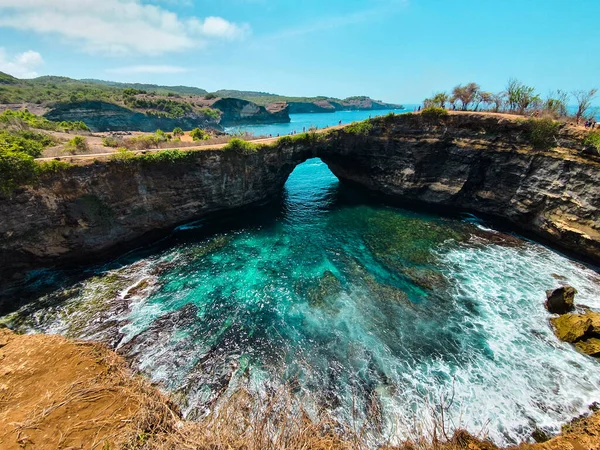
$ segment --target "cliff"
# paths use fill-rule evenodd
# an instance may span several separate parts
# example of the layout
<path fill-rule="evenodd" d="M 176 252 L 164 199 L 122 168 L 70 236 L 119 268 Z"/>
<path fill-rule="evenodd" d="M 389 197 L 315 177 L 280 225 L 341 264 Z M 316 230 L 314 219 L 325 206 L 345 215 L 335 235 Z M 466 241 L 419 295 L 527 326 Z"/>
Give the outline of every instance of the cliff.
<path fill-rule="evenodd" d="M 391 104 L 378 101 L 365 97 L 354 97 L 343 100 L 335 99 L 323 99 L 312 101 L 288 101 L 290 114 L 303 113 L 329 113 L 337 111 L 375 110 L 402 109 L 402 105 Z"/>
<path fill-rule="evenodd" d="M 543 149 L 533 148 L 536 121 L 526 121 L 521 118 L 491 114 L 459 113 L 440 118 L 426 118 L 421 115 L 407 114 L 391 120 L 378 120 L 366 136 L 357 136 L 337 131 L 331 137 L 331 144 L 321 157 L 337 177 L 408 203 L 437 205 L 458 211 L 467 210 L 486 214 L 501 219 L 504 223 L 532 233 L 566 250 L 600 263 L 600 181 L 600 158 L 582 155 L 584 132 L 574 127 L 557 125 L 556 132 L 547 138 L 558 147 Z"/>
<path fill-rule="evenodd" d="M 166 117 L 154 114 L 145 113 L 107 102 L 97 101 L 91 101 L 59 104 L 44 115 L 47 119 L 55 121 L 73 121 L 82 120 L 94 131 L 135 131 L 152 132 L 158 129 L 169 130 L 178 127 L 188 130 L 198 127 L 203 128 L 217 128 L 245 124 L 261 124 L 290 122 L 287 104 L 273 104 L 266 108 L 244 100 L 236 99 L 219 99 L 213 102 L 206 102 L 214 111 L 222 113 L 214 118 L 208 117 L 200 112 L 196 113 L 192 110 L 181 117 Z"/>
<path fill-rule="evenodd" d="M 340 180 L 354 183 L 401 201 L 483 213 L 500 219 L 510 226 L 525 230 L 600 264 L 600 160 L 580 154 L 582 137 L 577 130 L 566 127 L 559 128 L 553 138 L 561 145 L 552 149 L 533 149 L 531 124 L 521 119 L 492 115 L 461 113 L 441 118 L 430 118 L 412 114 L 380 118 L 325 133 L 283 138 L 275 144 L 261 147 L 250 153 L 215 149 L 183 153 L 181 158 L 136 159 L 126 163 L 109 160 L 93 162 L 89 158 L 65 170 L 46 174 L 33 186 L 26 186 L 0 198 L 0 274 L 7 276 L 31 267 L 72 260 L 85 260 L 148 234 L 216 213 L 270 200 L 278 195 L 295 166 L 310 157 L 320 157 Z"/>
<path fill-rule="evenodd" d="M 132 131 L 153 132 L 158 129 L 169 130 L 179 127 L 189 130 L 198 127 L 204 128 L 209 127 L 218 127 L 218 121 L 207 119 L 204 115 L 194 114 L 178 118 L 161 117 L 156 115 L 146 114 L 111 103 L 99 101 L 88 101 L 84 102 L 66 103 L 57 105 L 43 116 L 52 121 L 84 121 L 91 130 L 99 132 L 110 131 Z"/>
<path fill-rule="evenodd" d="M 224 126 L 232 126 L 246 124 L 290 123 L 289 108 L 285 103 L 274 103 L 266 107 L 258 105 L 249 101 L 235 98 L 222 98 L 213 103 L 212 107 L 220 110 L 222 113 L 220 124 Z"/>

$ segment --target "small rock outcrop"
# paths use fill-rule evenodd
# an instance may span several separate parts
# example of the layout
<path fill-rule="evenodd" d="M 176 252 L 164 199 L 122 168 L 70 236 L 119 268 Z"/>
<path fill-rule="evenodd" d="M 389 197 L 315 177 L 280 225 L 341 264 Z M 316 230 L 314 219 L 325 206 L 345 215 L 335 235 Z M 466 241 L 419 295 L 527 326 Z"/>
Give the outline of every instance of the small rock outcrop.
<path fill-rule="evenodd" d="M 574 311 L 574 297 L 577 292 L 575 288 L 567 285 L 555 289 L 546 291 L 547 298 L 546 307 L 550 313 L 559 314 L 559 315 Z"/>
<path fill-rule="evenodd" d="M 583 314 L 565 314 L 551 320 L 556 336 L 562 341 L 569 343 L 574 344 L 578 350 L 591 356 L 600 356 L 600 313 L 591 311 L 587 311 Z"/>

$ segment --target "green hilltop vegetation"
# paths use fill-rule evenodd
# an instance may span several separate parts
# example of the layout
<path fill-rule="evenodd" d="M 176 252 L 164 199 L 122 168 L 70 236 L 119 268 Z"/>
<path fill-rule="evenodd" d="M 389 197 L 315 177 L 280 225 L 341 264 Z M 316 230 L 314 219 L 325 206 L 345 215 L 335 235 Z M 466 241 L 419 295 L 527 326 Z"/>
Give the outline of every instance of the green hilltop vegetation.
<path fill-rule="evenodd" d="M 400 105 L 387 104 L 383 102 L 374 100 L 366 96 L 355 96 L 342 99 L 324 96 L 308 97 L 304 97 L 284 96 L 270 93 L 249 91 L 229 90 L 219 90 L 213 93 L 215 96 L 226 98 L 226 97 L 237 98 L 253 102 L 261 106 L 265 106 L 269 104 L 278 102 L 297 103 L 331 102 L 343 105 L 348 106 L 355 102 L 370 101 L 383 104 L 392 108 Z"/>
<path fill-rule="evenodd" d="M 173 93 L 181 95 L 196 96 L 203 96 L 209 93 L 205 90 L 197 87 L 181 86 L 164 86 L 152 84 L 134 83 L 125 83 L 101 80 L 93 79 L 82 79 L 81 82 L 95 84 L 124 89 L 136 89 L 134 90 L 153 92 L 163 95 L 168 95 L 169 93 Z"/>
<path fill-rule="evenodd" d="M 166 117 L 179 117 L 183 114 L 195 111 L 194 107 L 206 108 L 212 100 L 219 98 L 235 98 L 253 102 L 261 106 L 265 106 L 278 102 L 310 103 L 321 102 L 331 102 L 340 105 L 358 107 L 363 101 L 366 109 L 370 109 L 367 102 L 375 102 L 381 107 L 393 107 L 397 106 L 373 100 L 365 96 L 350 97 L 346 99 L 341 99 L 323 96 L 311 97 L 301 97 L 285 96 L 263 92 L 231 90 L 220 90 L 212 93 L 200 88 L 184 86 L 166 86 L 137 83 L 124 83 L 92 79 L 77 80 L 66 77 L 54 76 L 44 76 L 32 79 L 22 80 L 0 72 L 0 104 L 9 104 L 30 103 L 50 108 L 59 104 L 93 101 L 104 101 L 132 108 L 147 109 L 151 112 L 164 113 Z M 131 98 L 134 96 L 144 96 L 139 104 Z M 169 102 L 157 102 L 162 98 L 167 98 Z M 148 101 L 150 96 L 155 102 Z M 205 102 L 201 105 L 196 103 Z"/>
<path fill-rule="evenodd" d="M 103 82 L 92 80 L 77 80 L 65 77 L 51 76 L 44 76 L 28 80 L 21 80 L 0 72 L 0 104 L 33 104 L 50 109 L 59 105 L 63 104 L 99 101 L 111 103 L 157 116 L 171 118 L 179 118 L 193 114 L 205 116 L 209 120 L 217 120 L 220 116 L 218 111 L 199 103 L 206 91 L 196 88 L 190 88 L 178 86 L 174 87 Z M 189 98 L 182 98 L 183 94 Z"/>

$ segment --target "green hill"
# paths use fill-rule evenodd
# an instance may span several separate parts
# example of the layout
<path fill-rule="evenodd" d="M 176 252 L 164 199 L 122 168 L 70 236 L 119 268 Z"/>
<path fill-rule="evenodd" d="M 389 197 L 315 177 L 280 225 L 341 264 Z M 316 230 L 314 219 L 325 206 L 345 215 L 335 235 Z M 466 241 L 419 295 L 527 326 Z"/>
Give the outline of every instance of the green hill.
<path fill-rule="evenodd" d="M 176 93 L 181 95 L 202 96 L 206 95 L 208 92 L 201 88 L 185 86 L 165 86 L 152 84 L 134 83 L 125 83 L 101 80 L 93 79 L 82 79 L 81 82 L 96 84 L 125 89 L 133 89 L 164 94 L 172 93 Z"/>

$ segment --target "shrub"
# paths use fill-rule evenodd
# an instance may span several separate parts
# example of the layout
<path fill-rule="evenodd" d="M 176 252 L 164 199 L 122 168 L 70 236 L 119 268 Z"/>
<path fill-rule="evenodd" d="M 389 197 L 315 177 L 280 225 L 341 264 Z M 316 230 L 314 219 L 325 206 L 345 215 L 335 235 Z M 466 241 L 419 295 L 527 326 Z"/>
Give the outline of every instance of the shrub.
<path fill-rule="evenodd" d="M 212 93 L 209 93 L 204 96 L 204 97 L 206 100 L 210 100 L 218 98 L 217 97 L 217 95 Z"/>
<path fill-rule="evenodd" d="M 67 142 L 64 147 L 64 151 L 70 154 L 74 155 L 79 153 L 83 153 L 89 149 L 87 142 L 85 138 L 80 136 L 76 136 Z"/>
<path fill-rule="evenodd" d="M 110 155 L 109 160 L 121 163 L 126 163 L 134 159 L 136 155 L 131 151 L 126 148 L 120 147 L 122 148 L 118 148 L 116 152 Z"/>
<path fill-rule="evenodd" d="M 173 136 L 177 137 L 176 138 L 180 137 L 184 135 L 184 132 L 182 128 L 178 127 L 177 127 L 173 129 Z"/>
<path fill-rule="evenodd" d="M 442 108 L 436 107 L 431 107 L 422 109 L 421 116 L 425 119 L 431 121 L 437 121 L 445 119 L 448 115 L 448 111 Z"/>
<path fill-rule="evenodd" d="M 277 141 L 277 146 L 279 147 L 283 147 L 293 145 L 294 141 L 291 136 L 282 136 L 284 137 L 280 137 Z"/>
<path fill-rule="evenodd" d="M 119 143 L 117 139 L 113 137 L 107 136 L 108 137 L 103 137 L 102 140 L 103 146 L 107 147 L 116 148 L 119 146 Z"/>
<path fill-rule="evenodd" d="M 0 149 L 1 149 L 24 153 L 35 158 L 40 157 L 44 149 L 49 146 L 56 144 L 57 142 L 54 138 L 44 133 L 35 132 L 26 130 L 22 131 L 12 131 L 0 130 Z"/>
<path fill-rule="evenodd" d="M 161 130 L 157 130 L 154 134 L 150 135 L 142 135 L 127 139 L 124 141 L 124 145 L 129 148 L 133 149 L 142 150 L 152 148 L 159 148 L 160 144 L 169 140 L 168 135 Z"/>
<path fill-rule="evenodd" d="M 22 152 L 7 150 L 0 150 L 0 192 L 8 193 L 20 185 L 28 183 L 32 180 L 35 175 L 36 169 L 36 163 L 33 157 Z"/>
<path fill-rule="evenodd" d="M 50 161 L 45 161 L 37 164 L 37 170 L 36 168 L 37 173 L 41 175 L 46 174 L 55 174 L 63 171 L 73 166 L 73 165 L 67 162 L 63 161 L 52 160 Z"/>
<path fill-rule="evenodd" d="M 210 135 L 206 132 L 198 128 L 194 128 L 190 133 L 190 135 L 194 141 L 206 140 L 210 138 Z"/>
<path fill-rule="evenodd" d="M 257 147 L 251 143 L 237 138 L 232 138 L 228 143 L 223 149 L 223 151 L 240 153 L 241 154 L 249 154 L 257 152 Z"/>
<path fill-rule="evenodd" d="M 176 149 L 170 150 L 165 150 L 138 155 L 134 158 L 144 164 L 171 164 L 185 161 L 190 159 L 194 157 L 194 152 L 190 151 L 184 151 Z"/>
<path fill-rule="evenodd" d="M 532 144 L 535 149 L 549 149 L 557 145 L 556 137 L 560 128 L 560 124 L 549 118 L 544 118 L 542 119 L 530 119 L 526 122 L 529 128 L 529 138 Z"/>
<path fill-rule="evenodd" d="M 590 132 L 586 137 L 583 143 L 585 147 L 590 146 L 595 148 L 595 149 L 600 151 L 600 132 Z"/>
<path fill-rule="evenodd" d="M 373 129 L 373 125 L 370 120 L 359 122 L 355 122 L 348 126 L 344 128 L 345 132 L 351 134 L 358 136 L 367 136 Z"/>

